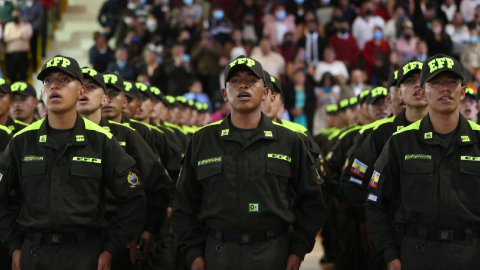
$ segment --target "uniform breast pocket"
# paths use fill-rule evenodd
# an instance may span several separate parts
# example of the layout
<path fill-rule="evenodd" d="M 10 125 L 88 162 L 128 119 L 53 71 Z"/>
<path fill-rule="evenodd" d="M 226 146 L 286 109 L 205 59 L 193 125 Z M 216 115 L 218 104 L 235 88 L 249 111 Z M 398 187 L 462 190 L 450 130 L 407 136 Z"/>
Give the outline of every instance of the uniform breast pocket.
<path fill-rule="evenodd" d="M 100 192 L 99 191 L 100 182 L 102 175 L 102 169 L 101 165 L 93 164 L 73 163 L 71 166 L 71 175 L 68 183 L 72 195 L 71 200 L 78 203 L 87 204 L 97 204 L 99 199 Z"/>
<path fill-rule="evenodd" d="M 49 196 L 49 180 L 46 176 L 46 163 L 42 161 L 43 162 L 31 162 L 23 163 L 22 168 L 22 181 L 25 199 L 29 202 L 41 202 L 47 200 Z"/>
<path fill-rule="evenodd" d="M 466 203 L 479 203 L 480 201 L 479 190 L 480 192 L 480 162 L 475 162 L 471 161 L 469 162 L 460 162 L 460 169 L 461 175 L 455 179 L 454 185 L 457 189 L 459 200 Z"/>
<path fill-rule="evenodd" d="M 198 166 L 196 174 L 197 178 L 197 181 L 199 181 L 203 187 L 203 205 L 206 207 L 215 207 L 222 206 L 223 200 L 224 187 L 221 173 L 222 169 L 222 161 Z"/>
<path fill-rule="evenodd" d="M 433 202 L 435 199 L 435 190 L 436 186 L 433 181 L 433 161 L 428 161 L 413 160 L 411 161 L 406 161 L 403 163 L 401 184 L 402 188 L 402 201 L 409 202 Z"/>
<path fill-rule="evenodd" d="M 288 180 L 291 176 L 291 167 L 289 162 L 281 160 L 267 159 L 267 174 L 265 178 L 266 182 L 266 191 L 265 189 L 266 196 L 266 200 L 267 204 L 274 204 L 286 207 L 289 202 L 290 195 L 290 192 L 294 192 L 288 187 Z"/>

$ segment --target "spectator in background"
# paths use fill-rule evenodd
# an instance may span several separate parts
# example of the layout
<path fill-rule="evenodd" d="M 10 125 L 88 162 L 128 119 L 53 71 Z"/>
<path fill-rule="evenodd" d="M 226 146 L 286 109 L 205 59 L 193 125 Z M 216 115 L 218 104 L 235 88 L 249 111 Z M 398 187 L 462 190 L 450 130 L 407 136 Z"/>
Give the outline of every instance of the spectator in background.
<path fill-rule="evenodd" d="M 305 23 L 304 15 L 306 11 L 306 5 L 305 0 L 294 0 L 295 4 L 293 8 L 291 8 L 295 11 L 291 13 L 294 14 L 295 18 L 295 24 L 298 26 Z M 287 7 L 290 11 L 291 9 Z"/>
<path fill-rule="evenodd" d="M 126 80 L 136 81 L 136 74 L 135 69 L 132 65 L 128 63 L 129 55 L 128 50 L 124 47 L 119 47 L 115 52 L 115 61 L 110 62 L 107 67 L 107 72 L 112 72 L 118 74 Z"/>
<path fill-rule="evenodd" d="M 244 17 L 244 23 L 242 27 L 242 34 L 244 38 L 244 40 L 247 44 L 251 44 L 253 45 L 257 43 L 258 39 L 259 33 L 257 33 L 257 29 L 255 26 L 255 22 L 254 15 L 251 13 L 246 13 Z"/>
<path fill-rule="evenodd" d="M 155 86 L 162 90 L 166 89 L 166 83 L 167 79 L 163 68 L 157 60 L 156 53 L 148 47 L 146 47 L 143 52 L 143 63 L 140 67 L 137 73 L 139 75 L 146 75 L 151 86 Z"/>
<path fill-rule="evenodd" d="M 352 34 L 358 40 L 360 50 L 364 49 L 366 43 L 374 37 L 374 31 L 376 27 L 383 28 L 385 23 L 384 19 L 382 17 L 373 15 L 373 5 L 371 1 L 365 1 L 362 5 L 361 13 L 355 20 L 352 26 Z"/>
<path fill-rule="evenodd" d="M 7 23 L 5 27 L 3 38 L 6 46 L 5 51 L 6 72 L 8 77 L 12 83 L 18 81 L 27 81 L 27 73 L 29 65 L 28 53 L 30 50 L 30 39 L 32 36 L 32 25 L 27 21 L 26 14 L 17 9 L 12 12 L 12 21 Z"/>
<path fill-rule="evenodd" d="M 460 6 L 460 12 L 462 16 L 463 21 L 466 23 L 473 21 L 475 14 L 475 10 L 478 5 L 480 5 L 480 1 L 478 0 L 462 0 Z"/>
<path fill-rule="evenodd" d="M 385 38 L 389 41 L 391 46 L 396 46 L 396 41 L 399 35 L 402 28 L 402 25 L 407 21 L 409 21 L 402 6 L 397 6 L 394 10 L 394 12 L 391 19 L 386 22 L 384 30 L 384 34 Z"/>
<path fill-rule="evenodd" d="M 342 10 L 339 8 L 335 8 L 333 13 L 332 20 L 324 27 L 325 39 L 327 40 L 333 35 L 337 34 L 338 29 L 340 29 L 344 21 Z"/>
<path fill-rule="evenodd" d="M 415 7 L 415 14 L 412 19 L 413 21 L 415 33 L 420 37 L 425 37 L 431 30 L 432 20 L 437 17 L 436 1 L 427 0 L 421 0 L 419 1 L 415 1 L 416 6 Z"/>
<path fill-rule="evenodd" d="M 166 57 L 164 67 L 165 65 L 165 72 L 168 79 L 167 93 L 168 95 L 177 96 L 182 95 L 188 92 L 189 82 L 195 78 L 195 72 L 192 66 L 191 59 L 189 55 L 185 53 L 185 48 L 184 44 L 180 43 L 176 43 L 171 50 L 171 54 Z"/>
<path fill-rule="evenodd" d="M 257 21 L 259 11 L 257 5 L 256 5 L 254 0 L 244 0 L 239 3 L 239 4 L 237 8 L 235 9 L 234 22 L 235 27 L 240 28 L 241 26 L 242 28 L 245 23 L 245 15 L 248 14 L 251 16 L 252 22 L 251 24 L 255 27 L 260 27 L 261 25 L 261 19 Z"/>
<path fill-rule="evenodd" d="M 384 64 L 384 60 L 391 50 L 389 43 L 383 36 L 382 28 L 378 26 L 374 28 L 374 38 L 366 43 L 363 53 L 363 57 L 365 61 L 365 65 L 364 67 L 367 73 L 372 80 L 373 87 L 378 85 L 378 75 L 380 71 Z"/>
<path fill-rule="evenodd" d="M 27 20 L 31 25 L 33 31 L 32 36 L 30 39 L 30 43 L 31 63 L 34 71 L 38 68 L 37 58 L 38 44 L 38 40 L 44 18 L 44 10 L 42 5 L 36 0 L 25 0 L 17 2 L 17 9 L 21 10 L 21 12 L 25 12 Z"/>
<path fill-rule="evenodd" d="M 313 12 L 307 11 L 305 14 L 306 30 L 305 28 L 304 36 L 298 40 L 297 47 L 305 49 L 305 58 L 308 65 L 316 66 L 322 58 L 323 52 L 326 45 L 326 41 L 323 37 L 318 31 L 318 24 L 315 16 Z"/>
<path fill-rule="evenodd" d="M 214 39 L 218 42 L 223 46 L 231 34 L 233 30 L 233 23 L 230 19 L 225 16 L 225 12 L 219 4 L 213 6 L 212 15 L 210 19 L 204 21 L 204 25 L 203 26 L 205 30 L 210 30 L 211 33 Z"/>
<path fill-rule="evenodd" d="M 339 0 L 339 7 L 342 9 L 343 17 L 349 24 L 350 25 L 352 25 L 354 21 L 357 16 L 357 12 L 355 10 L 355 6 L 351 5 L 351 4 L 350 0 Z"/>
<path fill-rule="evenodd" d="M 281 54 L 284 59 L 289 59 L 287 60 L 293 59 L 296 49 L 296 45 L 294 39 L 294 34 L 291 32 L 287 32 L 283 40 L 283 44 L 278 48 L 279 53 Z"/>
<path fill-rule="evenodd" d="M 374 86 L 381 86 L 385 87 L 388 83 L 388 79 L 389 75 L 399 69 L 402 65 L 399 54 L 395 51 L 390 51 L 386 56 L 384 60 L 384 63 L 382 67 L 376 71 L 377 77 L 378 75 L 378 80 Z"/>
<path fill-rule="evenodd" d="M 325 72 L 330 72 L 334 76 L 339 76 L 339 75 L 343 76 L 344 81 L 349 79 L 349 74 L 347 69 L 345 65 L 342 61 L 335 60 L 336 58 L 336 54 L 335 49 L 331 47 L 327 47 L 324 51 L 324 61 L 320 61 L 315 70 L 315 81 L 320 82 Z"/>
<path fill-rule="evenodd" d="M 453 22 L 454 17 L 457 12 L 458 9 L 456 4 L 455 4 L 454 0 L 444 0 L 440 7 L 439 16 L 440 17 L 445 17 L 447 21 L 445 21 L 449 23 Z"/>
<path fill-rule="evenodd" d="M 236 58 L 241 55 L 247 55 L 247 53 L 245 49 L 244 44 L 242 32 L 240 29 L 235 29 L 232 34 L 232 39 L 234 43 L 234 47 L 232 49 L 230 53 L 230 60 L 232 61 Z"/>
<path fill-rule="evenodd" d="M 324 26 L 331 21 L 333 13 L 334 7 L 330 5 L 330 0 L 319 0 L 317 3 L 317 7 L 315 13 L 317 19 L 319 24 L 322 26 Z M 312 10 L 315 9 L 313 5 L 312 6 Z M 317 1 L 313 1 L 311 2 L 315 2 Z"/>
<path fill-rule="evenodd" d="M 445 27 L 445 31 L 450 37 L 453 43 L 453 56 L 458 59 L 458 58 L 462 52 L 464 43 L 468 42 L 470 37 L 468 26 L 462 23 L 461 13 L 455 13 L 452 23 L 447 24 Z"/>
<path fill-rule="evenodd" d="M 102 73 L 105 72 L 109 63 L 115 60 L 114 51 L 108 46 L 105 34 L 101 34 L 100 32 L 95 32 L 93 36 L 94 37 L 95 45 L 92 46 L 89 51 L 89 62 L 93 67 L 97 71 Z"/>
<path fill-rule="evenodd" d="M 478 88 L 480 87 L 480 68 L 478 68 L 474 70 L 474 72 L 473 81 L 467 83 L 466 87 L 472 88 L 476 93 L 480 93 L 478 92 Z M 478 94 L 477 96 L 479 96 Z M 480 107 L 480 104 L 479 105 Z"/>
<path fill-rule="evenodd" d="M 452 41 L 449 35 L 446 34 L 443 28 L 441 21 L 438 19 L 432 19 L 432 29 L 427 34 L 426 39 L 427 45 L 429 49 L 429 57 L 437 54 L 441 54 L 452 55 L 452 51 L 453 47 Z"/>
<path fill-rule="evenodd" d="M 416 49 L 419 38 L 414 36 L 413 25 L 410 21 L 403 22 L 403 30 L 401 36 L 397 40 L 397 42 L 395 46 L 398 53 L 399 63 L 402 64 L 406 63 L 416 55 Z"/>
<path fill-rule="evenodd" d="M 350 27 L 347 21 L 343 21 L 340 27 L 335 35 L 330 36 L 328 43 L 328 47 L 334 48 L 338 52 L 342 52 L 339 54 L 337 54 L 336 59 L 342 61 L 346 66 L 349 69 L 356 67 L 360 53 L 357 41 L 353 35 L 350 35 Z"/>
<path fill-rule="evenodd" d="M 295 21 L 295 17 L 289 13 L 288 16 L 284 6 L 278 5 L 275 10 L 274 16 L 268 15 L 265 18 L 265 23 L 263 29 L 263 33 L 264 37 L 268 37 L 272 48 L 276 48 L 283 43 L 283 39 L 285 34 L 289 32 L 295 33 L 296 29 Z"/>
<path fill-rule="evenodd" d="M 184 95 L 185 98 L 189 100 L 193 100 L 204 104 L 208 104 L 209 108 L 211 108 L 211 104 L 210 99 L 205 93 L 203 93 L 202 83 L 198 80 L 191 80 L 189 87 L 189 92 L 185 94 Z"/>
<path fill-rule="evenodd" d="M 181 10 L 183 15 L 185 19 L 185 22 L 187 26 L 190 30 L 191 33 L 197 25 L 199 24 L 202 18 L 203 14 L 203 9 L 201 5 L 197 3 L 194 3 L 194 0 L 183 0 L 184 5 L 183 6 Z"/>
<path fill-rule="evenodd" d="M 217 68 L 219 59 L 220 59 L 222 50 L 220 44 L 214 40 L 210 32 L 205 30 L 201 33 L 201 39 L 197 46 L 193 49 L 191 55 L 193 62 L 195 66 L 196 73 L 202 84 L 204 91 L 211 97 L 213 97 L 215 91 L 220 89 L 218 82 L 218 72 Z"/>
<path fill-rule="evenodd" d="M 98 14 L 97 19 L 100 25 L 103 27 L 106 34 L 107 42 L 114 34 L 117 26 L 122 17 L 122 10 L 126 6 L 122 6 L 120 2 L 116 0 L 106 0 L 103 4 Z"/>
<path fill-rule="evenodd" d="M 313 124 L 313 116 L 316 105 L 316 101 L 314 89 L 315 83 L 312 77 L 305 73 L 303 70 L 299 69 L 294 72 L 292 82 L 284 89 L 285 109 L 288 111 L 292 121 L 302 125 L 311 131 Z"/>
<path fill-rule="evenodd" d="M 285 72 L 285 61 L 283 57 L 279 53 L 272 51 L 269 39 L 263 38 L 260 42 L 259 46 L 253 49 L 251 56 L 253 58 L 260 62 L 264 70 L 265 70 L 273 76 L 280 79 Z"/>
<path fill-rule="evenodd" d="M 307 70 L 311 76 L 314 76 L 314 66 L 308 65 L 305 60 L 306 53 L 305 52 L 304 48 L 297 48 L 296 52 L 295 52 L 293 57 L 287 62 L 286 67 L 286 74 L 289 79 L 293 78 L 293 75 L 296 70 L 299 69 Z"/>
<path fill-rule="evenodd" d="M 210 123 L 213 123 L 224 119 L 230 112 L 230 104 L 229 102 L 225 102 L 223 99 L 219 99 L 217 103 L 219 103 L 219 109 L 211 114 Z"/>
<path fill-rule="evenodd" d="M 428 55 L 428 48 L 427 43 L 423 40 L 419 40 L 416 47 L 416 55 L 410 60 L 414 60 L 418 61 L 423 62 L 427 59 Z"/>
<path fill-rule="evenodd" d="M 341 89 L 338 85 L 335 84 L 335 80 L 333 76 L 329 73 L 325 73 L 319 85 L 319 87 L 315 88 L 315 93 L 317 97 L 317 105 L 314 113 L 313 122 L 312 134 L 316 134 L 320 131 L 329 127 L 326 122 L 326 106 L 330 104 L 335 104 L 339 102 L 339 97 L 333 93 L 340 93 Z"/>
<path fill-rule="evenodd" d="M 364 90 L 371 90 L 372 86 L 368 84 L 366 84 L 367 79 L 367 75 L 365 71 L 361 69 L 354 69 L 351 73 L 350 83 L 346 85 L 342 86 L 343 91 L 341 92 L 340 99 L 341 100 L 352 97 L 357 96 Z"/>
<path fill-rule="evenodd" d="M 115 30 L 115 49 L 122 47 L 128 47 L 129 45 L 140 41 L 140 37 L 144 35 L 144 28 L 138 20 L 134 13 L 130 10 L 125 10 L 124 12 L 122 21 L 119 22 Z M 130 54 L 132 52 L 129 50 Z"/>
<path fill-rule="evenodd" d="M 382 17 L 384 21 L 388 21 L 389 20 L 389 16 L 387 10 L 384 5 L 383 6 L 382 0 L 371 0 L 371 1 L 373 5 L 373 15 Z"/>
<path fill-rule="evenodd" d="M 460 63 L 466 68 L 467 68 L 471 75 L 475 76 L 476 69 L 480 68 L 480 52 L 478 49 L 479 45 L 478 44 L 478 34 L 475 28 L 471 27 L 469 31 L 469 39 L 468 43 L 464 45 L 460 58 Z"/>
<path fill-rule="evenodd" d="M 0 25 L 4 26 L 6 23 L 11 21 L 12 19 L 12 13 L 14 9 L 14 7 L 11 1 L 7 1 L 4 0 L 0 1 Z"/>

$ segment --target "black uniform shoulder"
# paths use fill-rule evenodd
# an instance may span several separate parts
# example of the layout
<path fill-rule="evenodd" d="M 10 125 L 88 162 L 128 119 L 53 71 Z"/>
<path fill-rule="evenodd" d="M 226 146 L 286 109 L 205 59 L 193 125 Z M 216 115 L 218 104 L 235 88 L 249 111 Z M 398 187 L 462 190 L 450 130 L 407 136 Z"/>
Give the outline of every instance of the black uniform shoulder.
<path fill-rule="evenodd" d="M 411 135 L 414 134 L 420 129 L 420 125 L 422 121 L 422 119 L 421 119 L 402 129 L 394 133 L 393 132 L 392 139 L 395 138 L 397 141 L 397 139 L 401 139 L 409 136 L 413 136 Z"/>
<path fill-rule="evenodd" d="M 37 121 L 31 125 L 26 127 L 19 131 L 13 136 L 14 138 L 18 137 L 35 136 L 40 128 L 42 124 L 44 121 L 44 119 L 40 119 L 42 120 Z"/>
<path fill-rule="evenodd" d="M 275 137 L 280 138 L 284 136 L 287 136 L 293 139 L 298 135 L 297 132 L 281 124 L 274 122 L 272 122 L 276 131 L 279 134 Z M 302 136 L 306 136 L 304 135 L 302 134 Z"/>

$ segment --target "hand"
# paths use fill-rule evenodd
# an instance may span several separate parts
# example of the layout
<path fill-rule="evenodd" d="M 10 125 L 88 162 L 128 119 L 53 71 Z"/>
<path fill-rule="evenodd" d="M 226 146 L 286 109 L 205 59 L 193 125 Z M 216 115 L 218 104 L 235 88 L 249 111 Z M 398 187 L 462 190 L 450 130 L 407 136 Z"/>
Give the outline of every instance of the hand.
<path fill-rule="evenodd" d="M 112 256 L 109 252 L 105 251 L 104 251 L 100 254 L 98 262 L 98 266 L 97 270 L 110 270 L 111 266 Z"/>
<path fill-rule="evenodd" d="M 139 249 L 143 247 L 142 252 L 142 260 L 145 260 L 147 255 L 148 250 L 152 243 L 155 237 L 153 234 L 147 231 L 144 231 L 141 236 L 139 241 L 137 245 L 137 249 Z"/>
<path fill-rule="evenodd" d="M 299 270 L 301 264 L 301 260 L 296 255 L 292 254 L 290 254 L 288 259 L 287 261 L 287 265 L 286 270 Z"/>
<path fill-rule="evenodd" d="M 401 270 L 401 263 L 399 259 L 396 259 L 394 260 L 389 263 L 388 264 L 388 270 Z"/>
<path fill-rule="evenodd" d="M 21 251 L 22 250 L 18 249 L 14 251 L 12 255 L 12 270 L 21 270 L 21 264 L 20 266 L 21 256 Z"/>
<path fill-rule="evenodd" d="M 135 264 L 136 260 L 135 251 L 136 251 L 137 241 L 138 239 L 136 238 L 128 244 L 126 248 L 130 250 L 130 258 L 132 263 Z"/>
<path fill-rule="evenodd" d="M 205 270 L 206 268 L 206 263 L 204 258 L 203 257 L 199 257 L 195 259 L 192 264 L 191 267 L 192 270 Z"/>

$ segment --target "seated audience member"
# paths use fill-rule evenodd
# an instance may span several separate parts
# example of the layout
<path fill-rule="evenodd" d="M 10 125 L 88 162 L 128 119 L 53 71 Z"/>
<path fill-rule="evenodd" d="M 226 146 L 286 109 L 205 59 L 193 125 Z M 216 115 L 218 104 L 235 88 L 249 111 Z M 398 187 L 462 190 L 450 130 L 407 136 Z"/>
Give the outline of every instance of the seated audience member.
<path fill-rule="evenodd" d="M 347 21 L 342 21 L 341 26 L 336 34 L 331 36 L 328 41 L 328 46 L 334 48 L 338 52 L 342 52 L 336 55 L 336 60 L 342 61 L 347 67 L 349 69 L 356 67 L 360 54 L 360 49 L 359 51 L 358 43 L 354 36 L 350 34 L 350 27 Z"/>
<path fill-rule="evenodd" d="M 349 78 L 349 74 L 347 69 L 345 65 L 342 61 L 335 60 L 336 58 L 336 54 L 335 49 L 331 47 L 327 47 L 324 51 L 324 61 L 320 61 L 316 67 L 315 75 L 315 79 L 318 83 L 323 76 L 324 73 L 329 72 L 334 76 L 342 75 L 347 81 Z"/>

